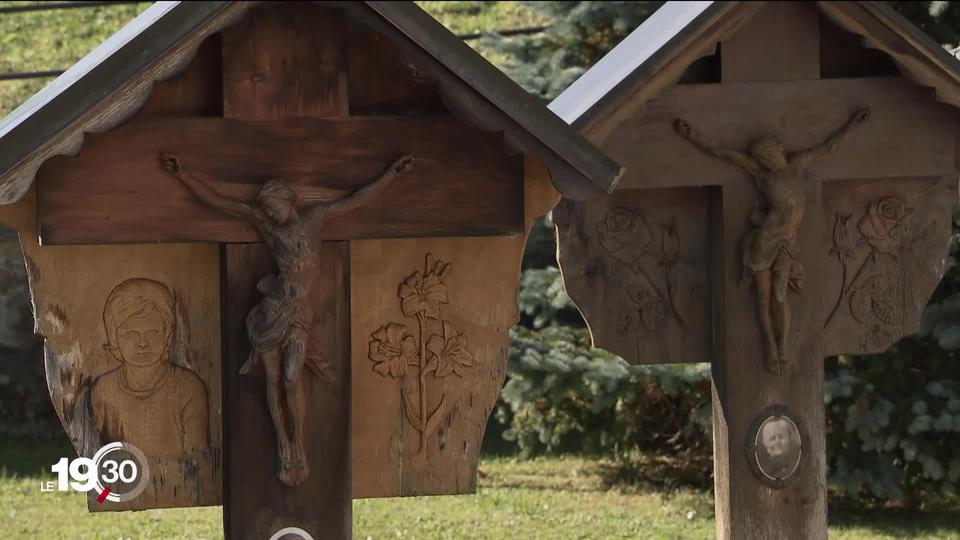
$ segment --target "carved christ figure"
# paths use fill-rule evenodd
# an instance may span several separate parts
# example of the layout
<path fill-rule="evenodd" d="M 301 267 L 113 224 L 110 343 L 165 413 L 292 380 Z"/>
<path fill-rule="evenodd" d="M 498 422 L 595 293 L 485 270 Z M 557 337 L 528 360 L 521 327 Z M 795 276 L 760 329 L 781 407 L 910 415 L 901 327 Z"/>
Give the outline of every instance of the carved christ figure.
<path fill-rule="evenodd" d="M 250 312 L 245 322 L 252 350 L 240 370 L 244 375 L 261 362 L 265 371 L 268 408 L 277 433 L 278 445 L 278 478 L 286 485 L 297 486 L 310 474 L 303 444 L 304 402 L 301 371 L 307 359 L 315 359 L 308 350 L 309 336 L 314 314 L 311 295 L 317 275 L 320 243 L 318 233 L 327 220 L 361 206 L 376 196 L 396 177 L 413 169 L 413 155 L 406 155 L 393 162 L 378 178 L 354 192 L 336 200 L 298 207 L 296 195 L 284 180 L 276 179 L 265 181 L 253 203 L 223 196 L 208 185 L 201 173 L 187 172 L 177 156 L 162 153 L 162 166 L 178 179 L 202 202 L 229 215 L 244 219 L 256 226 L 270 250 L 278 268 L 277 274 L 264 277 L 257 283 L 257 290 L 265 296 Z"/>
<path fill-rule="evenodd" d="M 837 151 L 845 138 L 852 129 L 870 118 L 870 109 L 862 109 L 855 113 L 845 125 L 821 145 L 795 154 L 787 155 L 783 143 L 774 136 L 765 136 L 753 143 L 746 154 L 722 148 L 696 131 L 683 119 L 674 120 L 675 131 L 706 153 L 742 168 L 751 176 L 765 203 L 765 209 L 752 212 L 750 218 L 752 229 L 742 240 L 743 281 L 755 283 L 757 295 L 756 299 L 763 333 L 765 362 L 769 372 L 780 376 L 786 369 L 787 338 L 790 325 L 790 308 L 787 302 L 787 289 L 801 291 L 803 283 L 803 268 L 797 260 L 797 231 L 802 220 L 805 206 L 805 190 L 804 181 L 807 169 L 816 157 Z"/>

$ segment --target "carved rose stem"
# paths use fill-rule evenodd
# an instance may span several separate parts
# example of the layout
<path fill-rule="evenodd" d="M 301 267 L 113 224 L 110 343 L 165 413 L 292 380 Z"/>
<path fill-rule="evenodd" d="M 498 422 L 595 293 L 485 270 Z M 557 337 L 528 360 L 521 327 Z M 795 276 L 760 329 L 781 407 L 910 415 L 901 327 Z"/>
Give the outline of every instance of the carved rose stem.
<path fill-rule="evenodd" d="M 824 324 L 824 329 L 828 328 L 844 299 L 852 289 L 855 284 L 869 264 L 876 261 L 877 253 L 875 249 L 871 249 L 871 252 L 865 259 L 848 284 L 846 280 L 848 270 L 848 266 L 846 262 L 842 262 L 842 284 L 840 293 L 832 310 Z"/>
<path fill-rule="evenodd" d="M 675 305 L 672 292 L 673 284 L 671 280 L 668 267 L 664 266 L 664 276 L 666 284 L 666 297 L 670 306 L 673 315 L 682 328 L 686 326 Z"/>
<path fill-rule="evenodd" d="M 417 313 L 418 323 L 418 337 L 420 350 L 418 376 L 418 387 L 420 418 L 420 425 L 418 428 L 420 444 L 418 453 L 422 454 L 425 448 L 426 440 L 427 405 L 426 386 L 426 352 L 424 334 L 425 318 L 424 313 L 421 311 Z"/>
<path fill-rule="evenodd" d="M 670 281 L 668 269 L 664 266 L 664 273 L 667 291 L 665 295 L 660 289 L 649 273 L 637 262 L 631 266 L 632 270 L 641 276 L 648 284 L 653 291 L 661 298 L 666 298 L 670 306 L 671 312 L 681 326 L 686 326 L 675 305 L 670 287 L 671 279 Z"/>

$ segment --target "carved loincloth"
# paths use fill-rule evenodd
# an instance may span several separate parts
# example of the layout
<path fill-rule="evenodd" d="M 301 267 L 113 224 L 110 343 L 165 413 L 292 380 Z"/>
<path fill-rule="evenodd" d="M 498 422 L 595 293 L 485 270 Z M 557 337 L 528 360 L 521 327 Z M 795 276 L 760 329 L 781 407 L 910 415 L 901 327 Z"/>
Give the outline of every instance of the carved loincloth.
<path fill-rule="evenodd" d="M 284 289 L 275 276 L 267 276 L 257 286 L 262 291 L 269 291 L 257 305 L 251 310 L 246 319 L 246 327 L 251 347 L 251 351 L 240 370 L 241 374 L 248 373 L 260 359 L 259 353 L 280 349 L 285 349 L 294 341 L 298 341 L 302 347 L 307 365 L 325 377 L 329 375 L 330 363 L 310 345 L 310 325 L 298 301 L 292 296 L 283 294 Z"/>
<path fill-rule="evenodd" d="M 298 328 L 309 334 L 309 327 L 304 319 L 302 310 L 293 298 L 270 295 L 265 297 L 251 310 L 246 320 L 246 326 L 251 345 L 254 350 L 260 352 L 271 350 L 283 345 L 291 329 Z"/>
<path fill-rule="evenodd" d="M 742 282 L 751 282 L 756 273 L 768 270 L 775 274 L 788 274 L 788 286 L 797 291 L 802 290 L 804 273 L 802 265 L 796 260 L 798 255 L 798 247 L 794 238 L 790 238 L 783 231 L 765 235 L 761 228 L 755 228 L 744 236 L 742 247 L 743 263 L 743 271 Z"/>

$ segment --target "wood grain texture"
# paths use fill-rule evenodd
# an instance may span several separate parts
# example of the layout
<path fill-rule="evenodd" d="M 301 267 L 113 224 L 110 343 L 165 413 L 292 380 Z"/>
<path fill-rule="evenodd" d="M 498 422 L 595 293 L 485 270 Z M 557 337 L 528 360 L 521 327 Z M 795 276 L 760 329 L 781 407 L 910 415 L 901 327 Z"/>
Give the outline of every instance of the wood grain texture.
<path fill-rule="evenodd" d="M 252 8 L 241 23 L 223 31 L 224 116 L 248 119 L 272 119 L 282 117 L 338 117 L 348 115 L 345 34 L 345 23 L 341 12 L 326 7 L 302 4 L 295 5 Z"/>
<path fill-rule="evenodd" d="M 350 111 L 351 116 L 411 114 L 447 114 L 439 93 L 434 84 L 418 78 L 419 72 L 415 66 L 403 63 L 397 56 L 395 48 L 382 34 L 352 28 L 348 35 L 348 71 Z"/>
<path fill-rule="evenodd" d="M 677 86 L 647 104 L 646 113 L 623 122 L 613 133 L 603 147 L 612 157 L 625 165 L 629 171 L 620 183 L 620 189 L 727 184 L 744 179 L 735 166 L 717 161 L 681 139 L 673 130 L 673 120 L 681 116 L 723 147 L 743 152 L 760 136 L 773 135 L 781 139 L 790 153 L 815 146 L 827 138 L 858 109 L 869 106 L 873 112 L 870 121 L 844 142 L 840 151 L 820 158 L 810 169 L 810 177 L 818 180 L 899 177 L 942 174 L 953 170 L 953 110 L 934 101 L 931 93 L 899 78 L 867 78 L 814 81 L 770 82 Z"/>
<path fill-rule="evenodd" d="M 713 396 L 716 529 L 718 539 L 753 538 L 827 539 L 827 524 L 825 418 L 823 395 L 823 282 L 819 279 L 803 279 L 802 290 L 785 292 L 786 341 L 781 351 L 785 364 L 778 375 L 772 375 L 764 351 L 760 309 L 780 310 L 758 305 L 759 285 L 743 286 L 743 272 L 748 272 L 741 249 L 751 226 L 751 215 L 765 205 L 752 185 L 728 185 L 714 191 L 710 215 L 716 232 L 711 249 L 711 269 L 715 285 L 711 292 L 714 308 L 714 327 L 722 330 L 713 333 Z M 818 35 L 818 18 L 806 16 L 792 41 L 774 62 L 766 62 L 757 51 L 780 47 L 781 37 L 775 33 L 745 33 L 739 46 L 742 57 L 736 79 L 746 81 L 773 80 L 777 89 L 804 85 L 795 79 L 799 65 L 819 76 L 819 48 L 808 40 L 811 34 Z M 751 431 L 770 407 L 783 407 L 791 412 L 790 420 L 801 429 L 801 454 L 798 468 L 780 482 L 779 490 L 769 486 L 769 480 L 755 473 L 757 434 Z M 798 252 L 790 254 L 792 262 L 800 264 L 806 276 L 822 276 L 822 258 L 816 247 L 822 238 L 822 179 L 837 177 L 824 162 L 809 169 L 803 198 L 805 207 L 794 236 Z M 811 146 L 785 137 L 799 131 L 809 137 L 819 115 L 810 110 L 821 111 L 824 104 L 838 102 L 856 111 L 873 103 L 853 106 L 836 96 L 827 97 L 806 86 L 802 103 L 780 103 L 780 113 L 806 114 L 800 122 L 787 124 L 781 115 L 784 143 L 791 153 Z M 786 16 L 798 8 L 793 4 L 771 3 L 765 9 L 783 12 L 773 15 L 778 27 L 789 26 Z M 742 101 L 732 105 L 745 118 L 764 118 L 753 105 Z M 838 154 L 855 164 L 854 147 L 845 144 Z M 747 121 L 730 131 L 750 133 Z M 862 143 L 866 135 L 858 132 L 849 138 Z M 819 136 L 820 141 L 833 134 L 834 127 Z M 874 92 L 882 82 L 862 87 Z M 846 177 L 857 177 L 845 169 Z M 780 135 L 778 130 L 762 133 Z M 899 109 L 887 106 L 885 112 Z"/>
<path fill-rule="evenodd" d="M 259 239 L 255 228 L 205 208 L 182 186 L 161 169 L 159 157 L 161 150 L 179 155 L 185 167 L 220 179 L 212 185 L 225 195 L 252 200 L 265 179 L 285 178 L 303 199 L 326 200 L 361 187 L 379 175 L 396 157 L 412 152 L 416 157 L 415 170 L 388 187 L 378 198 L 362 208 L 331 220 L 324 226 L 324 239 L 453 235 L 515 234 L 521 230 L 522 158 L 506 155 L 500 134 L 483 133 L 447 117 L 375 117 L 343 119 L 280 119 L 260 122 L 196 118 L 138 120 L 109 133 L 90 137 L 80 156 L 48 159 L 39 173 L 42 232 L 45 244 L 156 241 L 196 241 L 251 242 Z"/>
<path fill-rule="evenodd" d="M 742 262 L 738 242 L 749 229 L 749 215 L 758 204 L 752 187 L 725 186 L 719 208 L 722 212 L 712 224 L 723 241 L 713 247 L 716 260 L 712 269 L 718 288 L 710 293 L 717 305 L 715 325 L 721 330 L 714 335 L 713 373 L 715 384 L 714 417 L 714 467 L 718 538 L 826 538 L 826 476 L 824 436 L 822 314 L 822 280 L 808 278 L 803 292 L 789 296 L 792 318 L 786 372 L 779 376 L 771 375 L 764 365 L 762 342 L 754 288 L 739 286 Z M 772 405 L 785 406 L 795 413 L 794 419 L 809 436 L 804 443 L 800 466 L 784 489 L 773 489 L 760 482 L 751 471 L 745 449 L 749 428 L 763 410 Z M 807 215 L 798 232 L 799 260 L 811 276 L 820 275 L 822 256 L 814 247 L 823 236 L 822 220 L 808 218 L 820 214 L 820 183 L 809 183 L 807 191 Z"/>
<path fill-rule="evenodd" d="M 824 184 L 823 237 L 819 243 L 824 269 L 823 275 L 825 351 L 826 355 L 878 353 L 886 350 L 901 338 L 917 331 L 923 310 L 944 274 L 952 220 L 952 210 L 957 200 L 956 176 L 935 178 L 903 178 L 866 181 L 829 182 Z"/>
<path fill-rule="evenodd" d="M 350 407 L 349 330 L 350 326 L 349 249 L 345 242 L 324 242 L 320 262 L 320 280 L 317 285 L 315 323 L 311 332 L 311 345 L 329 361 L 330 371 L 325 377 L 305 367 L 302 374 L 308 414 L 305 444 L 311 470 L 306 482 L 295 489 L 281 484 L 276 473 L 276 436 L 267 409 L 264 378 L 261 368 L 248 375 L 240 375 L 238 371 L 249 350 L 244 323 L 246 315 L 261 298 L 255 283 L 274 269 L 269 252 L 263 244 L 241 244 L 225 246 L 224 265 L 226 271 L 224 287 L 224 379 L 226 448 L 224 482 L 224 526 L 227 539 L 261 539 L 287 526 L 302 527 L 317 538 L 349 538 L 351 524 L 350 501 Z"/>
<path fill-rule="evenodd" d="M 509 351 L 508 329 L 518 321 L 517 292 L 521 261 L 527 235 L 512 237 L 374 240 L 351 241 L 352 284 L 351 289 L 353 390 L 353 494 L 359 498 L 473 493 L 476 488 L 477 462 L 487 420 L 503 384 Z M 438 306 L 442 319 L 467 338 L 464 344 L 474 360 L 459 376 L 451 374 L 437 379 L 432 372 L 426 376 L 428 408 L 431 412 L 445 395 L 445 414 L 426 440 L 425 452 L 419 452 L 420 435 L 406 416 L 402 403 L 401 390 L 417 397 L 418 371 L 411 365 L 403 377 L 385 376 L 375 371 L 370 352 L 372 334 L 387 323 L 404 324 L 410 337 L 418 338 L 418 318 L 404 316 L 397 287 L 417 270 L 423 274 L 426 254 L 453 266 L 444 280 L 449 301 Z M 560 199 L 541 160 L 528 156 L 525 162 L 525 230 Z M 426 335 L 443 334 L 443 324 L 430 320 Z"/>
<path fill-rule="evenodd" d="M 734 34 L 721 42 L 722 82 L 819 79 L 819 15 L 815 5 L 807 2 L 772 2 L 765 5 Z"/>
<path fill-rule="evenodd" d="M 44 338 L 44 359 L 49 389 L 55 408 L 79 456 L 92 457 L 99 447 L 116 439 L 134 444 L 146 454 L 152 477 L 144 493 L 129 503 L 98 504 L 92 491 L 87 503 L 90 511 L 111 511 L 221 504 L 221 438 L 218 256 L 216 246 L 207 244 L 150 246 L 38 246 L 35 235 L 21 234 L 35 320 L 35 331 Z M 174 373 L 147 396 L 131 397 L 116 384 L 120 371 L 131 368 L 104 348 L 110 341 L 104 306 L 113 288 L 130 278 L 144 278 L 162 283 L 171 291 L 175 302 L 175 324 L 169 356 Z M 200 400 L 190 405 L 193 416 L 182 425 L 188 430 L 205 436 L 197 448 L 184 450 L 176 437 L 158 439 L 164 427 L 183 422 L 185 397 Z M 111 424 L 125 426 L 122 436 L 107 429 Z M 151 431 L 138 428 L 152 424 Z M 104 402 L 113 406 L 97 406 Z"/>
<path fill-rule="evenodd" d="M 566 289 L 589 324 L 594 345 L 614 352 L 633 364 L 709 361 L 711 357 L 709 308 L 708 253 L 707 188 L 687 188 L 640 190 L 617 190 L 611 196 L 584 203 L 561 202 L 552 214 L 562 244 L 558 254 Z"/>
<path fill-rule="evenodd" d="M 141 110 L 137 113 L 137 117 L 192 116 L 210 116 L 217 117 L 222 115 L 221 34 L 213 34 L 203 41 L 198 47 L 196 55 L 185 71 L 165 80 L 156 82 L 150 92 L 149 97 Z"/>
<path fill-rule="evenodd" d="M 276 463 L 277 447 L 276 432 L 269 416 L 262 370 L 241 377 L 237 370 L 250 349 L 243 321 L 260 297 L 255 284 L 276 267 L 265 245 L 224 245 L 224 347 L 229 368 L 224 371 L 226 444 L 230 450 L 225 459 L 224 482 L 224 529 L 226 538 L 260 540 L 287 526 L 301 527 L 315 538 L 346 539 L 351 537 L 351 455 L 350 286 L 351 278 L 349 244 L 342 242 L 322 243 L 314 248 L 319 255 L 318 274 L 313 294 L 315 308 L 308 349 L 323 355 L 329 368 L 325 377 L 306 368 L 301 373 L 305 403 L 301 410 L 308 411 L 303 438 L 311 475 L 295 489 L 282 484 L 278 478 Z M 341 12 L 294 4 L 257 13 L 263 25 L 250 30 L 255 38 L 239 47 L 228 46 L 233 37 L 224 38 L 224 116 L 232 118 L 264 118 L 272 120 L 306 115 L 337 118 L 347 113 L 344 55 Z M 292 48 L 283 35 L 286 29 L 292 29 L 304 42 Z M 325 134 L 331 155 L 342 156 L 343 148 Z M 245 76 L 258 72 L 269 75 L 253 81 Z M 321 68 L 316 70 L 311 57 L 321 58 Z M 298 86 L 291 93 L 284 87 L 292 81 Z M 311 27 L 330 30 L 311 35 Z"/>

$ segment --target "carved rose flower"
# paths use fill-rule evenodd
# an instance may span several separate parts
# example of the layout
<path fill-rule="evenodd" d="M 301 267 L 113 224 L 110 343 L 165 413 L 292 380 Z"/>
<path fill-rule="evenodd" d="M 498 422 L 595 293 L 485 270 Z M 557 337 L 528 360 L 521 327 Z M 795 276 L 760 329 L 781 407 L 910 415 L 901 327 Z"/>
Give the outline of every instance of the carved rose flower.
<path fill-rule="evenodd" d="M 426 345 L 427 350 L 433 353 L 433 357 L 424 368 L 425 372 L 434 370 L 437 378 L 445 377 L 451 373 L 462 376 L 466 369 L 474 365 L 473 357 L 468 347 L 468 341 L 466 336 L 456 331 L 452 324 L 448 321 L 443 321 L 442 325 L 443 337 L 435 334 L 430 337 Z"/>
<path fill-rule="evenodd" d="M 408 363 L 416 365 L 418 358 L 417 344 L 412 336 L 406 334 L 406 325 L 391 323 L 381 327 L 372 334 L 373 341 L 369 343 L 369 359 L 374 362 L 374 371 L 383 376 L 390 376 L 394 378 L 399 378 L 406 374 Z"/>
<path fill-rule="evenodd" d="M 608 212 L 603 222 L 597 224 L 601 245 L 617 259 L 628 264 L 632 263 L 639 258 L 652 240 L 652 236 L 648 226 L 640 216 L 621 208 L 616 208 Z"/>
<path fill-rule="evenodd" d="M 879 253 L 892 253 L 897 247 L 903 232 L 906 209 L 905 202 L 900 197 L 887 197 L 878 200 L 871 204 L 866 213 L 858 224 L 858 229 L 864 236 L 869 244 Z"/>
<path fill-rule="evenodd" d="M 452 268 L 450 264 L 439 261 L 434 261 L 431 254 L 427 254 L 425 274 L 417 271 L 406 278 L 400 285 L 398 294 L 401 299 L 401 311 L 406 316 L 415 316 L 422 314 L 428 318 L 438 319 L 440 315 L 440 304 L 448 304 L 448 290 L 443 280 Z"/>

